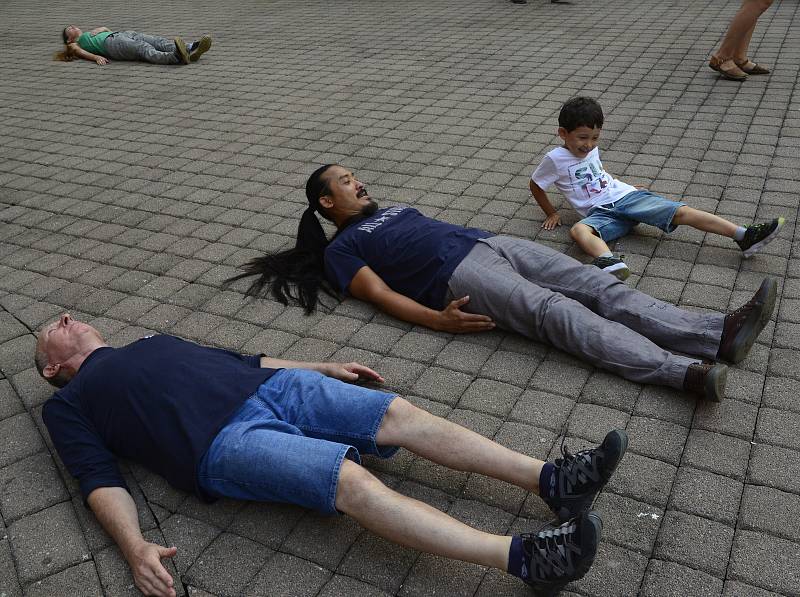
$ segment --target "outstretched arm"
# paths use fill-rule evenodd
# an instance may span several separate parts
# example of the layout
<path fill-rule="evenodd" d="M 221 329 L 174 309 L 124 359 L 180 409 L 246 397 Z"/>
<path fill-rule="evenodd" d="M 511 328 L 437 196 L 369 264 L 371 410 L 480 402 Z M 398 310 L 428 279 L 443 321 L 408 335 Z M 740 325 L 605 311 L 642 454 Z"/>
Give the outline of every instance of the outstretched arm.
<path fill-rule="evenodd" d="M 494 324 L 489 316 L 473 314 L 462 311 L 461 307 L 469 301 L 469 296 L 456 299 L 441 311 L 429 308 L 409 298 L 394 291 L 368 266 L 363 266 L 350 281 L 349 290 L 352 296 L 375 305 L 383 311 L 399 319 L 441 331 L 459 333 L 483 331 L 493 329 Z"/>
<path fill-rule="evenodd" d="M 532 195 L 547 217 L 541 226 L 546 230 L 552 230 L 561 224 L 560 217 L 556 209 L 549 200 L 547 193 L 531 179 L 529 182 L 529 187 Z"/>
<path fill-rule="evenodd" d="M 313 370 L 328 376 L 348 382 L 354 382 L 360 379 L 383 382 L 384 378 L 375 371 L 366 366 L 356 362 L 343 363 L 331 362 L 310 362 L 285 360 L 262 356 L 260 363 L 261 368 L 288 369 L 292 369 L 296 368 Z"/>
<path fill-rule="evenodd" d="M 172 558 L 178 550 L 174 547 L 167 548 L 146 541 L 141 534 L 135 503 L 129 493 L 121 487 L 101 487 L 91 492 L 86 500 L 102 526 L 117 544 L 131 569 L 136 586 L 146 595 L 161 597 L 175 597 L 176 593 L 172 577 L 161 562 L 161 558 Z"/>

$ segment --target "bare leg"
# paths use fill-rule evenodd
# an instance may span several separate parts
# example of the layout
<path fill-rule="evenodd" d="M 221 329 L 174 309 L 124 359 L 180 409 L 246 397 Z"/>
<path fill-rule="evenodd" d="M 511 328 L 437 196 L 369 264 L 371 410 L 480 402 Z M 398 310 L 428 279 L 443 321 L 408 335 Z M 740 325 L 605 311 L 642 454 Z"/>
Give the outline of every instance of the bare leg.
<path fill-rule="evenodd" d="M 336 509 L 352 517 L 364 527 L 382 537 L 400 545 L 446 557 L 507 570 L 511 537 L 485 533 L 469 527 L 446 514 L 424 503 L 402 495 L 388 488 L 365 469 L 349 460 L 345 459 L 341 467 L 336 496 Z"/>
<path fill-rule="evenodd" d="M 726 60 L 731 59 L 745 59 L 750 38 L 760 15 L 772 4 L 772 0 L 743 0 L 742 6 L 732 20 L 725 36 L 716 55 L 720 59 Z"/>
<path fill-rule="evenodd" d="M 456 470 L 479 473 L 514 484 L 524 489 L 538 494 L 539 478 L 544 462 L 513 451 L 498 444 L 479 434 L 416 407 L 402 398 L 397 398 L 392 403 L 386 413 L 376 437 L 377 444 L 400 446 L 429 460 Z"/>
<path fill-rule="evenodd" d="M 686 206 L 681 206 L 676 212 L 673 218 L 672 223 L 676 225 L 687 225 L 699 230 L 719 234 L 733 239 L 737 227 L 736 225 L 718 216 Z"/>
<path fill-rule="evenodd" d="M 570 234 L 573 239 L 584 252 L 595 258 L 607 252 L 610 252 L 608 245 L 599 237 L 594 229 L 584 224 L 577 223 L 570 229 Z"/>

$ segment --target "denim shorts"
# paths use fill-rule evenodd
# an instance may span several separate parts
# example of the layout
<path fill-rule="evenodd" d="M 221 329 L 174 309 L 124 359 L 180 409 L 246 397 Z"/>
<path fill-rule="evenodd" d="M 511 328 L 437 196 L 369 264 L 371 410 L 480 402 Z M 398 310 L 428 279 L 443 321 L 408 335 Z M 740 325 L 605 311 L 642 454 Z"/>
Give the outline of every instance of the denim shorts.
<path fill-rule="evenodd" d="M 592 208 L 586 217 L 578 222 L 593 228 L 603 241 L 609 242 L 627 234 L 637 223 L 644 223 L 657 227 L 666 232 L 672 232 L 677 227 L 672 224 L 675 212 L 686 203 L 673 201 L 645 190 L 638 190 L 629 193 L 612 203 Z"/>
<path fill-rule="evenodd" d="M 385 412 L 396 395 L 345 383 L 310 370 L 285 369 L 279 371 L 262 384 L 220 431 L 199 464 L 198 479 L 200 488 L 210 496 L 247 500 L 291 503 L 331 514 L 336 513 L 335 500 L 339 473 L 344 457 L 360 463 L 359 452 L 388 458 L 397 451 L 397 447 L 377 446 L 376 436 Z"/>

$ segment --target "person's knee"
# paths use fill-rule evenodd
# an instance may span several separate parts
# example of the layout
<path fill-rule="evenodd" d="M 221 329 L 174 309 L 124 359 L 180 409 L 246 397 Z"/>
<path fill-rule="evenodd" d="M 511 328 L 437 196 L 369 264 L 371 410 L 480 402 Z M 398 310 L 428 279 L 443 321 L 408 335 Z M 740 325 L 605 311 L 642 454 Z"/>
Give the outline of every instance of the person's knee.
<path fill-rule="evenodd" d="M 576 241 L 577 241 L 588 236 L 597 235 L 593 228 L 585 224 L 578 222 L 571 227 L 570 232 L 571 238 Z"/>
<path fill-rule="evenodd" d="M 683 205 L 676 210 L 674 215 L 672 219 L 672 224 L 678 225 L 684 223 L 686 219 L 691 213 L 693 211 L 690 207 Z"/>
<path fill-rule="evenodd" d="M 385 413 L 378 430 L 377 439 L 378 443 L 395 443 L 402 435 L 404 430 L 407 429 L 414 417 L 418 416 L 423 411 L 401 397 L 396 397 L 391 403 Z"/>
<path fill-rule="evenodd" d="M 340 468 L 335 501 L 336 509 L 345 513 L 362 510 L 366 500 L 370 499 L 376 492 L 385 488 L 384 484 L 362 466 L 346 458 Z"/>

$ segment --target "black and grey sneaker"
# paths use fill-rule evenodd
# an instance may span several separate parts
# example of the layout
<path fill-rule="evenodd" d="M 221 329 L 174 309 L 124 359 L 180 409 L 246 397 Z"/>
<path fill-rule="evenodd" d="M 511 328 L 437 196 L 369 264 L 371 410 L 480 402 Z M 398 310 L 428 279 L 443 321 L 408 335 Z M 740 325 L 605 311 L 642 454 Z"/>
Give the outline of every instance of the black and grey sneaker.
<path fill-rule="evenodd" d="M 611 476 L 624 456 L 628 443 L 628 436 L 624 430 L 617 429 L 609 432 L 599 447 L 580 451 L 572 455 L 566 446 L 561 447 L 563 457 L 555 460 L 555 470 L 549 486 L 540 488 L 540 496 L 561 521 L 567 520 L 588 509 Z"/>
<path fill-rule="evenodd" d="M 534 534 L 521 534 L 523 553 L 522 580 L 535 589 L 537 595 L 542 597 L 555 595 L 569 582 L 582 578 L 589 570 L 595 558 L 602 531 L 602 520 L 596 512 L 590 511 L 568 521 L 553 529 L 540 531 Z"/>
<path fill-rule="evenodd" d="M 591 264 L 623 281 L 628 278 L 630 274 L 630 270 L 621 257 L 610 256 L 612 257 L 598 257 L 593 260 Z"/>
<path fill-rule="evenodd" d="M 750 225 L 746 229 L 744 238 L 740 241 L 735 241 L 743 252 L 744 258 L 749 258 L 764 247 L 775 238 L 776 238 L 785 222 L 784 217 L 779 217 L 770 222 Z"/>

